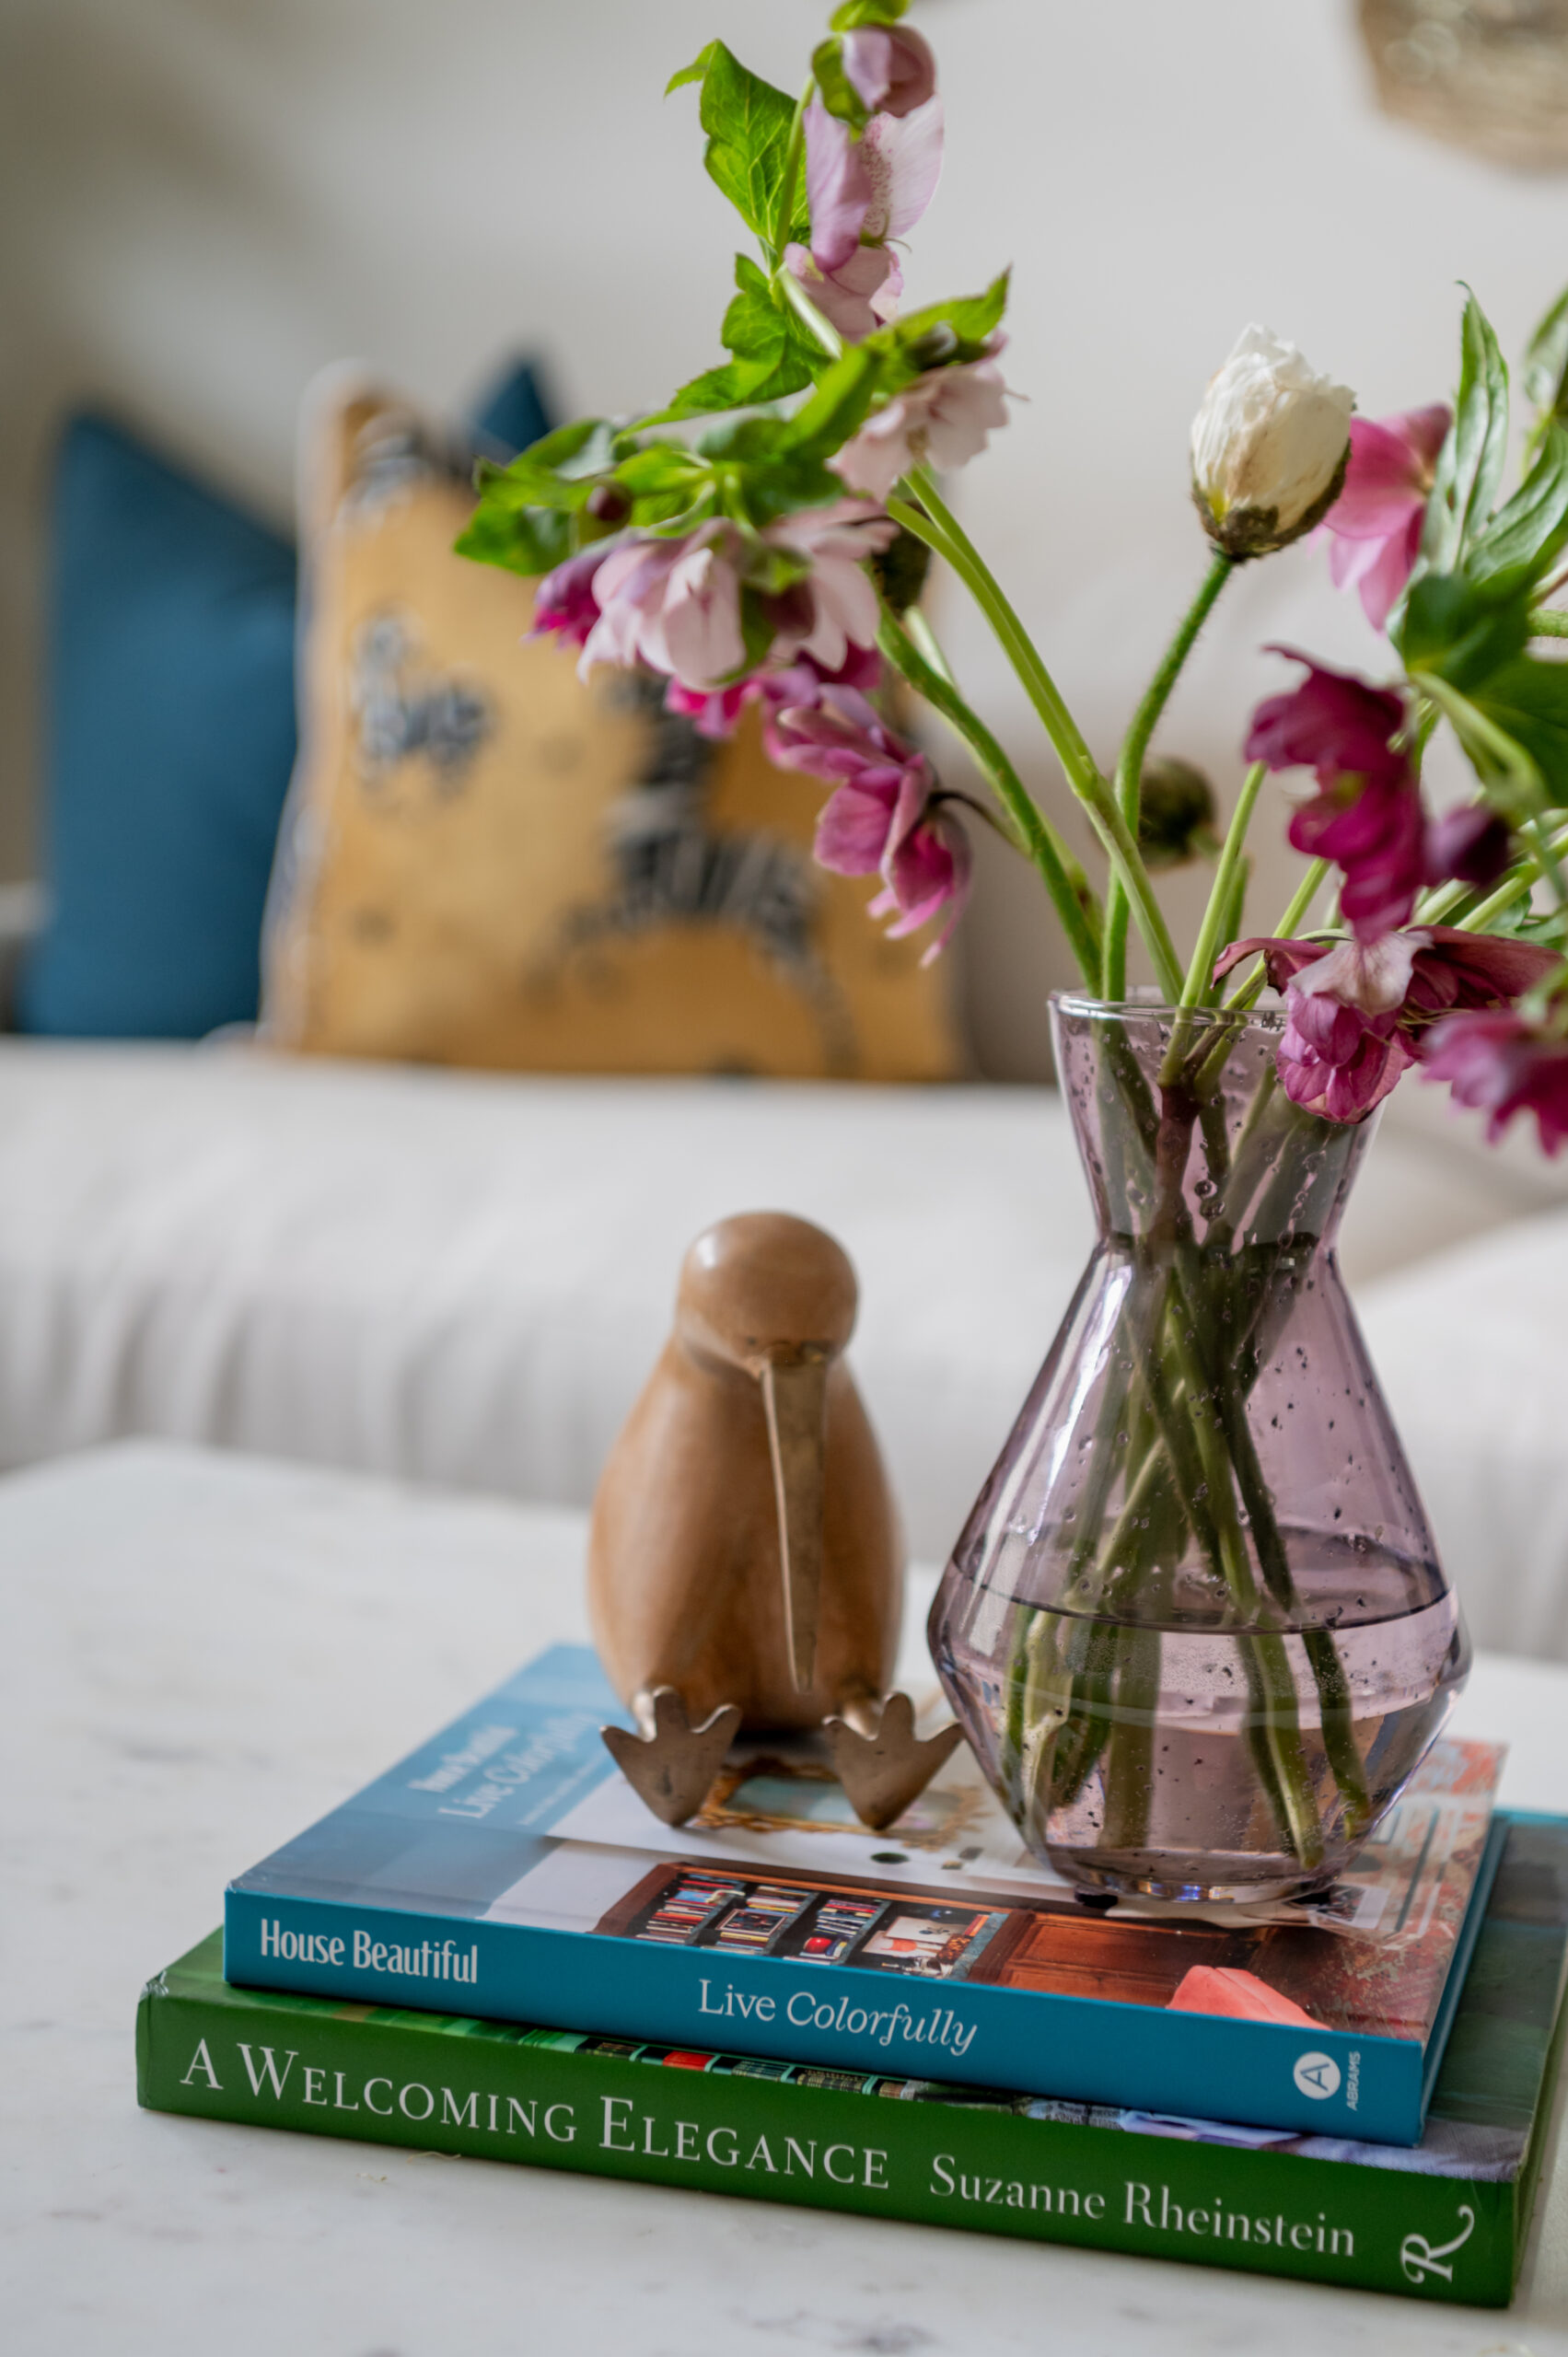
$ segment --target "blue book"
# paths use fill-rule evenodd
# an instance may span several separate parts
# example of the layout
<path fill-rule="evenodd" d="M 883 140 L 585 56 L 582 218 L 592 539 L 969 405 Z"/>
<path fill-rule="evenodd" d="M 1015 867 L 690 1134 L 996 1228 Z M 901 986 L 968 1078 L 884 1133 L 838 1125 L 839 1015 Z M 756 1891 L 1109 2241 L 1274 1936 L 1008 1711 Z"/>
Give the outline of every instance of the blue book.
<path fill-rule="evenodd" d="M 866 1832 L 812 1742 L 771 1737 L 733 1753 L 697 1817 L 672 1831 L 647 1813 L 602 1746 L 601 1724 L 627 1721 L 587 1648 L 546 1653 L 347 1803 L 236 1880 L 226 1893 L 224 1969 L 230 1983 L 346 2001 L 467 2014 L 704 2049 L 735 2044 L 786 2063 L 1010 2085 L 1051 2097 L 1395 2144 L 1417 2142 L 1501 1846 L 1491 1808 L 1502 1755 L 1494 1746 L 1439 1742 L 1345 1882 L 1308 1904 L 1192 1912 L 1086 1903 L 1024 1850 L 963 1751 L 891 1830 Z"/>

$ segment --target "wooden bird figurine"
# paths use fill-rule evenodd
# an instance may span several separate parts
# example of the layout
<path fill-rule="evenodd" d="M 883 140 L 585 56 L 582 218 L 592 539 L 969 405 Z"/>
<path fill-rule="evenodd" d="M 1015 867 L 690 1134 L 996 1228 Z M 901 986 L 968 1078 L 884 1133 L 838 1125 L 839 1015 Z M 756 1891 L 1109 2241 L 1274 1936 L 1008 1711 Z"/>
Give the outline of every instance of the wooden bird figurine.
<path fill-rule="evenodd" d="M 902 1539 L 877 1446 L 842 1354 L 854 1327 L 858 1292 L 849 1258 L 823 1230 L 788 1214 L 759 1212 L 726 1219 L 697 1238 L 682 1263 L 674 1331 L 610 1455 L 595 1498 L 589 1546 L 589 1608 L 599 1656 L 642 1733 L 607 1727 L 603 1737 L 629 1781 L 657 1817 L 674 1826 L 695 1813 L 738 1732 L 824 1727 L 836 1774 L 864 1823 L 879 1829 L 903 1812 L 961 1739 L 956 1724 L 925 1742 L 916 1738 L 909 1699 L 887 1693 L 898 1643 L 903 1589 Z"/>

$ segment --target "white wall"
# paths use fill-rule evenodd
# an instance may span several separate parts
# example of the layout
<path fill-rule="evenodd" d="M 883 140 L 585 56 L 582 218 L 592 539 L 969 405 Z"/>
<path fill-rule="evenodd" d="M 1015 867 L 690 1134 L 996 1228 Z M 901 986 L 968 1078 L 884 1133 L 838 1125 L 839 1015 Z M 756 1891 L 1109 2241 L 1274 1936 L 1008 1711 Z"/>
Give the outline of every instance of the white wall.
<path fill-rule="evenodd" d="M 374 359 L 432 404 L 459 401 L 507 343 L 545 346 L 568 404 L 633 409 L 714 358 L 734 241 L 728 212 L 701 171 L 693 92 L 660 101 L 662 81 L 715 30 L 761 70 L 793 87 L 827 10 L 809 0 L 6 0 L 0 24 L 0 874 L 26 872 L 39 476 L 61 403 L 105 395 L 281 516 L 289 503 L 293 416 L 300 389 L 321 363 L 349 353 Z M 1263 318 L 1356 388 L 1369 413 L 1435 398 L 1451 384 L 1459 276 L 1471 278 L 1515 347 L 1568 270 L 1568 181 L 1523 181 L 1432 145 L 1375 114 L 1349 5 L 1301 0 L 931 0 L 919 16 L 938 48 L 950 119 L 947 177 L 908 270 L 912 299 L 978 284 L 1005 261 L 1016 265 L 1008 377 L 1028 397 L 997 450 L 961 479 L 965 516 L 1032 624 L 1103 756 L 1203 558 L 1185 490 L 1185 428 L 1204 380 L 1248 318 Z M 1257 649 L 1278 635 L 1375 667 L 1377 644 L 1304 552 L 1259 568 L 1233 587 L 1173 711 L 1165 741 L 1206 761 L 1228 792 L 1249 705 L 1284 675 Z M 1027 876 L 994 877 L 991 861 L 969 945 L 970 998 L 991 1068 L 1021 1073 L 1039 1064 L 1040 994 L 1063 970 Z M 981 631 L 954 612 L 949 638 L 963 674 L 1043 790 L 1051 790 L 1024 709 Z M 1272 920 L 1279 861 L 1253 914 Z"/>

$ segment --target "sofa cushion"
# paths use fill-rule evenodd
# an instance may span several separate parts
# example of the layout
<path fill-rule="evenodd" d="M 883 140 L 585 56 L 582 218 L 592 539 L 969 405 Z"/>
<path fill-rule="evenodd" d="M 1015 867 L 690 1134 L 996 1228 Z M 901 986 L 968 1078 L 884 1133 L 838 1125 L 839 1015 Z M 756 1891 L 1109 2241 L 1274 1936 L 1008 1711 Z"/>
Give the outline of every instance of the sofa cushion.
<path fill-rule="evenodd" d="M 945 1553 L 998 1449 L 1082 1269 L 1090 1237 L 1086 1199 L 1059 1101 L 1050 1091 L 957 1087 L 947 1090 L 507 1077 L 285 1059 L 242 1048 L 54 1049 L 0 1041 L 0 1452 L 10 1464 L 131 1434 L 155 1434 L 570 1504 L 589 1499 L 601 1460 L 664 1341 L 682 1250 L 709 1220 L 743 1208 L 781 1207 L 815 1218 L 841 1237 L 859 1267 L 864 1307 L 853 1353 L 917 1550 Z"/>
<path fill-rule="evenodd" d="M 743 1207 L 780 1207 L 813 1216 L 842 1238 L 859 1267 L 863 1312 L 851 1356 L 885 1447 L 914 1551 L 944 1557 L 997 1452 L 1071 1296 L 1092 1243 L 1086 1199 L 1063 1106 L 1052 1091 L 988 1087 L 859 1090 L 821 1086 L 529 1078 L 298 1061 L 224 1046 L 106 1049 L 0 1040 L 0 1457 L 12 1464 L 133 1434 L 160 1434 L 563 1504 L 587 1502 L 601 1461 L 664 1339 L 680 1253 L 703 1224 Z M 1568 1652 L 1568 1508 L 1556 1405 L 1568 1391 L 1568 1218 L 1523 1225 L 1379 1284 L 1452 1192 L 1426 1145 L 1385 1130 L 1362 1175 L 1347 1225 L 1345 1263 L 1365 1297 L 1367 1328 L 1447 1559 L 1488 1643 Z"/>
<path fill-rule="evenodd" d="M 302 1051 L 528 1071 L 714 1073 L 912 1081 L 949 1078 L 958 1062 L 945 972 L 922 966 L 923 943 L 891 940 L 866 918 L 877 881 L 828 874 L 810 856 L 821 788 L 768 761 L 756 713 L 722 746 L 664 709 L 664 681 L 600 665 L 584 680 L 569 651 L 531 637 L 533 586 L 453 552 L 474 505 L 470 483 L 404 401 L 346 377 L 308 406 L 302 432 L 301 546 L 308 551 L 301 675 L 302 749 L 283 831 L 265 949 L 264 1028 L 273 1044 Z"/>
<path fill-rule="evenodd" d="M 55 478 L 47 695 L 48 758 L 44 865 L 52 905 L 46 929 L 22 970 L 17 1012 L 23 1030 L 78 1036 L 190 1038 L 257 1013 L 261 923 L 272 854 L 294 754 L 295 557 L 290 543 L 106 420 L 82 416 L 64 434 Z"/>
<path fill-rule="evenodd" d="M 1361 1322 L 1450 1573 L 1460 1590 L 1475 1643 L 1500 1650 L 1568 1660 L 1568 1211 L 1519 1220 L 1370 1285 L 1357 1303 Z"/>
<path fill-rule="evenodd" d="M 293 544 L 113 421 L 88 414 L 72 420 L 60 441 L 53 488 L 46 691 L 45 868 L 51 906 L 42 934 L 24 963 L 16 1012 L 24 1031 L 76 1037 L 191 1038 L 257 1016 L 262 911 L 295 751 L 296 560 Z M 514 359 L 492 383 L 469 431 L 503 459 L 549 428 L 534 366 Z"/>

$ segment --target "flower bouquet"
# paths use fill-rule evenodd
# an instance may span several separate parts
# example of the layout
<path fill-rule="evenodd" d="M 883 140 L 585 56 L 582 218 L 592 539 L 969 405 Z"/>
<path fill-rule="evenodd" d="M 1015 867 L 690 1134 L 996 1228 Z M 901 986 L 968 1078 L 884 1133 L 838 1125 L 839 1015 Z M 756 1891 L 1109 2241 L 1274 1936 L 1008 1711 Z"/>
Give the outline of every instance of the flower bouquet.
<path fill-rule="evenodd" d="M 737 257 L 721 361 L 643 417 L 580 420 L 482 476 L 463 552 L 540 578 L 535 621 L 580 656 L 663 675 L 668 705 L 717 737 L 759 703 L 773 761 L 828 784 L 816 856 L 836 871 L 879 879 L 869 913 L 945 946 L 970 888 L 969 823 L 990 824 L 1037 870 L 1083 978 L 1054 1007 L 1057 1055 L 1097 1208 L 1100 1239 L 1071 1312 L 956 1548 L 931 1618 L 934 1658 L 966 1732 L 1028 1842 L 1085 1884 L 1178 1897 L 1261 1897 L 1326 1884 L 1377 1823 L 1434 1735 L 1468 1666 L 1465 1632 L 1335 1270 L 1332 1239 L 1378 1103 L 1411 1066 L 1487 1115 L 1493 1137 L 1528 1110 L 1549 1152 L 1568 1133 L 1568 668 L 1540 645 L 1568 630 L 1551 599 L 1568 561 L 1568 296 L 1537 331 L 1523 372 L 1533 412 L 1518 486 L 1507 493 L 1508 374 L 1479 302 L 1466 299 L 1457 396 L 1374 424 L 1291 346 L 1251 326 L 1210 382 L 1191 430 L 1192 494 L 1210 551 L 1199 588 L 1134 711 L 1114 764 L 1102 769 L 1032 639 L 940 487 L 1005 424 L 1003 273 L 983 292 L 901 312 L 899 249 L 936 190 L 944 122 L 933 53 L 898 0 L 847 0 L 792 99 L 714 42 L 668 86 L 697 85 L 707 169 L 756 243 Z M 1379 684 L 1279 649 L 1302 675 L 1253 715 L 1244 779 L 1222 839 L 1206 781 L 1148 749 L 1173 688 L 1214 602 L 1245 569 L 1314 531 L 1389 651 Z M 1098 846 L 1098 886 L 962 692 L 919 601 L 934 557 L 972 595 L 1017 675 Z M 1306 869 L 1271 933 L 1246 931 L 1247 838 L 1271 772 L 1312 775 L 1287 824 Z M 884 691 L 894 673 L 940 718 L 970 757 L 954 784 L 895 722 Z M 1194 942 L 1179 955 L 1156 888 L 1163 868 L 1209 856 L 1214 881 Z M 1423 799 L 1423 757 L 1446 726 L 1475 772 L 1474 797 L 1437 817 Z M 1153 1004 L 1127 997 L 1130 924 L 1156 977 Z"/>

